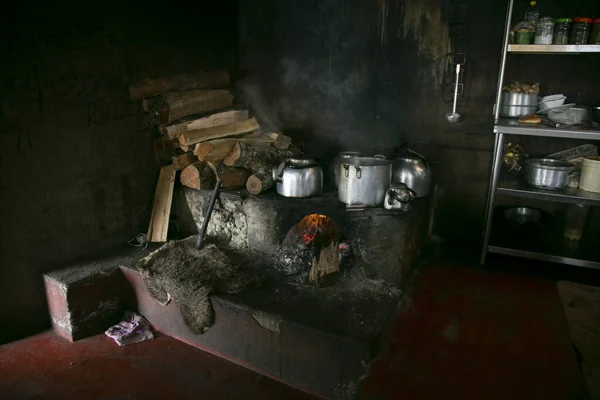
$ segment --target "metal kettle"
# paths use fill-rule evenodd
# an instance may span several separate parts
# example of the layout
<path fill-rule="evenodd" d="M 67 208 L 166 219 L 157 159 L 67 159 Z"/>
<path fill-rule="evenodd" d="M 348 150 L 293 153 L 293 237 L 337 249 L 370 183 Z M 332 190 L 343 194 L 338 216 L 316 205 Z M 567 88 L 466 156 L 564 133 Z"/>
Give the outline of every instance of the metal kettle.
<path fill-rule="evenodd" d="M 287 197 L 302 198 L 314 196 L 321 194 L 323 189 L 323 171 L 316 159 L 308 156 L 299 156 L 292 158 L 288 158 L 273 170 L 273 179 L 276 183 L 277 194 Z"/>
<path fill-rule="evenodd" d="M 416 197 L 424 197 L 430 194 L 432 179 L 432 175 L 430 167 L 424 157 L 418 153 L 404 146 L 392 163 L 392 182 L 400 182 L 404 183 L 415 192 Z"/>

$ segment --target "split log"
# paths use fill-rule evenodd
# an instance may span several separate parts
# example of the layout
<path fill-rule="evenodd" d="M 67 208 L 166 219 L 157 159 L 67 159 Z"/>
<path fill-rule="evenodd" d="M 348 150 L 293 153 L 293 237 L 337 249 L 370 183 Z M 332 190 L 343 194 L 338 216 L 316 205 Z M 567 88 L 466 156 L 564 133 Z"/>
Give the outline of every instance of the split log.
<path fill-rule="evenodd" d="M 171 208 L 176 171 L 172 165 L 168 165 L 161 168 L 158 181 L 156 188 L 152 213 L 147 234 L 147 240 L 150 242 L 166 242 L 168 230 L 170 213 Z"/>
<path fill-rule="evenodd" d="M 192 91 L 173 93 L 166 93 L 158 100 L 149 105 L 152 114 L 158 124 L 168 124 L 189 115 L 206 113 L 233 106 L 233 95 L 228 90 L 194 90 Z"/>
<path fill-rule="evenodd" d="M 189 165 L 183 169 L 180 175 L 180 180 L 183 185 L 195 189 L 203 189 L 214 188 L 216 180 L 210 168 L 205 168 L 206 162 L 198 161 Z"/>
<path fill-rule="evenodd" d="M 177 170 L 181 170 L 188 166 L 189 165 L 197 161 L 197 157 L 192 153 L 186 153 L 178 155 L 172 157 L 172 161 L 173 167 Z"/>
<path fill-rule="evenodd" d="M 250 138 L 245 137 L 241 138 L 237 138 L 217 139 L 201 142 L 195 145 L 194 153 L 200 161 L 209 161 L 215 163 L 219 163 L 223 161 L 226 156 L 232 151 L 235 144 L 239 142 L 258 147 L 269 147 L 273 142 L 268 138 Z"/>
<path fill-rule="evenodd" d="M 210 168 L 205 167 L 205 163 L 200 161 L 186 167 L 182 172 L 180 178 L 182 184 L 193 189 L 213 189 L 216 182 L 216 178 Z M 228 189 L 238 189 L 244 187 L 251 172 L 243 168 L 229 167 L 219 167 L 217 172 L 221 181 L 221 188 L 225 190 Z"/>
<path fill-rule="evenodd" d="M 211 89 L 225 87 L 229 85 L 229 73 L 225 70 L 217 70 L 215 71 L 181 74 L 165 77 L 153 79 L 150 78 L 143 81 L 131 84 L 129 89 L 131 99 L 137 100 L 159 95 L 166 92 L 187 90 L 194 89 Z"/>
<path fill-rule="evenodd" d="M 273 140 L 273 146 L 281 150 L 285 150 L 289 148 L 291 146 L 292 140 L 289 136 L 284 135 L 280 133 L 269 133 L 265 135 L 267 136 L 267 137 Z"/>
<path fill-rule="evenodd" d="M 234 110 L 232 111 L 227 111 L 211 115 L 207 117 L 185 121 L 171 125 L 159 127 L 159 130 L 169 139 L 176 139 L 183 133 L 190 131 L 226 125 L 247 120 L 248 120 L 248 112 L 244 110 Z"/>
<path fill-rule="evenodd" d="M 182 149 L 186 146 L 189 146 L 193 144 L 208 140 L 239 135 L 257 130 L 260 128 L 255 118 L 248 119 L 250 120 L 239 122 L 235 122 L 227 125 L 195 130 L 186 132 L 180 135 L 178 140 Z"/>

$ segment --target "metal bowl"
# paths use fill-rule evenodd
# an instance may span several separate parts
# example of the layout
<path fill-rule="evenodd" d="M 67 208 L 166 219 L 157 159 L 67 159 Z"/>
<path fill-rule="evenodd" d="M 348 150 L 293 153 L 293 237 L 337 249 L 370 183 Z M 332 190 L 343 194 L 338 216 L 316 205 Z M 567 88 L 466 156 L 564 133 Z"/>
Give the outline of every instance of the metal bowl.
<path fill-rule="evenodd" d="M 521 225 L 527 223 L 537 223 L 541 220 L 542 214 L 540 210 L 532 208 L 524 207 L 518 207 L 507 209 L 504 213 L 504 217 L 510 221 Z"/>

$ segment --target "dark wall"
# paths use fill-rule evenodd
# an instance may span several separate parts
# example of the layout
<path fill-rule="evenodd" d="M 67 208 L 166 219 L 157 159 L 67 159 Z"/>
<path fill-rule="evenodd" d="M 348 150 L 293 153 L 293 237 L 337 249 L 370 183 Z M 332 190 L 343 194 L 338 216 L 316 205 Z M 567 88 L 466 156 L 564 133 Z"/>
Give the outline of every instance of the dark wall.
<path fill-rule="evenodd" d="M 235 64 L 236 32 L 235 1 L 216 2 L 198 2 L 193 6 L 179 2 L 148 1 L 141 3 L 24 1 L 12 9 L 3 11 L 0 21 L 0 270 L 0 343 L 45 327 L 48 323 L 41 274 L 81 255 L 123 243 L 147 228 L 157 176 L 152 147 L 155 131 L 144 127 L 140 103 L 129 101 L 128 86 L 131 81 L 168 74 L 231 66 Z"/>
<path fill-rule="evenodd" d="M 447 239 L 463 238 L 470 241 L 479 240 L 493 145 L 492 114 L 498 75 L 507 1 L 393 0 L 366 1 L 362 0 L 258 0 L 240 3 L 240 67 L 243 79 L 238 82 L 238 87 L 258 112 L 268 118 L 272 125 L 286 131 L 303 143 L 305 150 L 327 159 L 343 149 L 392 155 L 393 149 L 404 141 L 425 154 L 432 161 L 436 178 L 440 185 L 436 230 Z M 506 74 L 508 80 L 539 81 L 545 94 L 560 89 L 579 102 L 592 100 L 593 93 L 600 93 L 599 81 L 594 71 L 600 67 L 597 55 L 579 57 L 567 56 L 561 59 L 536 56 L 529 58 L 519 57 Z M 463 78 L 464 94 L 457 108 L 464 118 L 460 124 L 449 125 L 443 115 L 450 111 L 453 74 L 449 65 L 451 51 L 467 53 Z M 541 5 L 543 15 L 600 15 L 597 2 L 591 1 L 545 7 Z M 583 64 L 584 68 L 570 77 L 559 71 Z M 522 15 L 528 1 L 516 1 L 515 18 Z"/>

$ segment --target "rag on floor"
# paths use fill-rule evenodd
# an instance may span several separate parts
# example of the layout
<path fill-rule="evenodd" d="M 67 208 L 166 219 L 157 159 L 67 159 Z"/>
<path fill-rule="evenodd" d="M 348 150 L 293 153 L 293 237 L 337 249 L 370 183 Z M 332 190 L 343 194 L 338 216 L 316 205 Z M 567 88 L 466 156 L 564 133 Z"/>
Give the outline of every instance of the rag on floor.
<path fill-rule="evenodd" d="M 151 330 L 150 325 L 144 317 L 136 313 L 128 311 L 126 311 L 122 321 L 115 325 L 110 327 L 105 333 L 105 335 L 113 339 L 119 346 L 125 346 L 129 344 L 141 342 L 147 340 L 153 339 L 154 337 Z"/>

